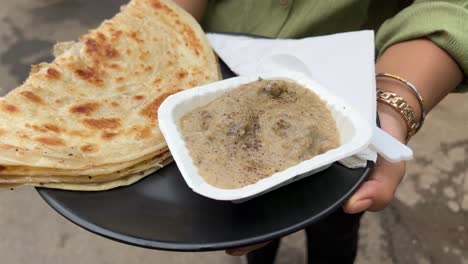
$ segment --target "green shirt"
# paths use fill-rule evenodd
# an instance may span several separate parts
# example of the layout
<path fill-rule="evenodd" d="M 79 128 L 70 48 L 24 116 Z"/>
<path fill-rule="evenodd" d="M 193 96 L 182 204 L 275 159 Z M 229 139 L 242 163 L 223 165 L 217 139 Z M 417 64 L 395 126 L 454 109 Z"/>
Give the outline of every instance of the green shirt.
<path fill-rule="evenodd" d="M 407 1 L 403 0 L 259 0 L 210 0 L 203 24 L 206 31 L 215 32 L 230 32 L 251 34 L 275 38 L 299 38 L 366 29 L 372 29 L 376 31 L 376 48 L 379 55 L 388 47 L 395 43 L 416 38 L 427 37 L 447 52 L 457 61 L 464 73 L 465 77 L 468 76 L 468 0 L 450 0 L 444 1 L 424 0 Z M 466 80 L 463 85 L 464 90 L 468 88 L 468 83 Z"/>

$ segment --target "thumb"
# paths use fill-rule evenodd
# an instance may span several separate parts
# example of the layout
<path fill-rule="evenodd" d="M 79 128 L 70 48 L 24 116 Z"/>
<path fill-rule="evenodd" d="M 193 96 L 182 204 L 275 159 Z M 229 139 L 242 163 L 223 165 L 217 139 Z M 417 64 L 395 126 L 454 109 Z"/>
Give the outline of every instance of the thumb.
<path fill-rule="evenodd" d="M 376 166 L 368 180 L 353 194 L 343 206 L 344 211 L 351 214 L 358 213 L 366 210 L 373 211 L 378 211 L 384 209 L 392 200 L 395 192 L 405 173 L 405 162 L 392 163 L 379 158 Z"/>

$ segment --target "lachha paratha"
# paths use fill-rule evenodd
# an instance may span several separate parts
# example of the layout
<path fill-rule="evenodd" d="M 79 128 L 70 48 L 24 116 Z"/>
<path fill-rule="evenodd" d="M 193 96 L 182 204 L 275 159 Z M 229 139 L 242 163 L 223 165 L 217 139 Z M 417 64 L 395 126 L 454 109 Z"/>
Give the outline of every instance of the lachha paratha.
<path fill-rule="evenodd" d="M 124 169 L 152 158 L 158 155 L 168 152 L 168 148 L 164 148 L 157 152 L 141 157 L 137 159 L 125 162 L 104 164 L 105 165 L 95 166 L 91 168 L 78 170 L 69 170 L 59 169 L 40 167 L 18 166 L 8 166 L 6 165 L 0 166 L 0 179 L 15 176 L 34 176 L 32 177 L 43 176 L 47 177 L 50 176 L 65 176 L 69 177 L 74 176 L 92 176 L 96 175 L 109 174 Z"/>
<path fill-rule="evenodd" d="M 79 42 L 61 44 L 56 47 L 57 58 L 50 64 L 43 63 L 32 68 L 30 76 L 24 84 L 7 94 L 0 102 L 0 164 L 7 165 L 54 168 L 66 170 L 91 169 L 99 165 L 132 161 L 167 147 L 158 126 L 157 110 L 162 101 L 168 96 L 179 91 L 219 79 L 219 68 L 215 57 L 201 28 L 193 18 L 171 1 L 151 0 L 133 0 L 112 19 L 104 22 L 100 27 L 81 37 Z"/>
<path fill-rule="evenodd" d="M 0 100 L 0 188 L 23 186 L 39 186 L 72 190 L 105 190 L 133 183 L 162 167 L 172 160 L 166 144 L 158 126 L 157 113 L 159 105 L 171 94 L 220 79 L 220 73 L 216 58 L 200 26 L 190 15 L 169 0 L 133 0 L 114 17 L 83 36 L 76 42 L 63 42 L 56 45 L 54 50 L 55 60 L 50 63 L 43 63 L 33 66 L 29 77 L 24 83 Z"/>
<path fill-rule="evenodd" d="M 171 157 L 161 161 L 158 165 L 151 168 L 142 172 L 131 174 L 124 177 L 112 180 L 106 182 L 102 182 L 76 183 L 69 183 L 65 182 L 57 183 L 45 183 L 41 184 L 35 183 L 11 184 L 4 184 L 0 183 L 0 189 L 3 188 L 4 189 L 8 188 L 12 189 L 23 186 L 38 186 L 48 188 L 68 190 L 79 191 L 103 191 L 119 187 L 130 185 L 140 180 L 163 167 L 171 163 L 173 160 Z"/>
<path fill-rule="evenodd" d="M 26 176 L 0 176 L 0 182 L 7 184 L 22 184 L 26 183 L 31 184 L 35 184 L 40 187 L 46 183 L 74 183 L 78 184 L 83 183 L 96 183 L 113 181 L 131 174 L 140 173 L 161 165 L 161 161 L 171 158 L 171 154 L 168 151 L 161 154 L 154 156 L 134 165 L 108 174 L 86 175 L 78 175 L 74 176 L 62 175 L 50 175 L 42 176 L 38 175 Z"/>

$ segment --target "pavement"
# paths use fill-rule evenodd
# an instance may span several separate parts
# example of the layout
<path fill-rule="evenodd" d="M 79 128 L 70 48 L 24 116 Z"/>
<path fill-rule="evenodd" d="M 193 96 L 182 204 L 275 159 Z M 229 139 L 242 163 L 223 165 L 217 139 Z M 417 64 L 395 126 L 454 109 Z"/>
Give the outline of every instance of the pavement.
<path fill-rule="evenodd" d="M 388 208 L 378 213 L 365 213 L 362 224 L 357 264 L 407 264 L 424 264 L 433 263 L 468 264 L 468 165 L 467 161 L 468 141 L 468 122 L 466 116 L 468 112 L 468 94 L 451 94 L 429 116 L 423 130 L 409 143 L 415 152 L 415 159 L 408 164 L 407 174 L 398 191 L 395 199 Z M 0 264 L 23 264 L 86 263 L 90 264 L 157 263 L 245 263 L 245 258 L 228 256 L 221 252 L 195 253 L 178 253 L 144 249 L 125 245 L 94 235 L 67 221 L 46 205 L 32 188 L 21 188 L 14 191 L 0 191 Z M 104 19 L 111 17 L 126 0 L 103 0 L 99 1 L 83 0 L 0 0 L 0 93 L 4 94 L 27 77 L 30 64 L 51 60 L 51 47 L 57 41 L 72 40 Z M 284 238 L 276 263 L 305 263 L 306 255 L 304 248 L 305 237 L 302 231 Z"/>

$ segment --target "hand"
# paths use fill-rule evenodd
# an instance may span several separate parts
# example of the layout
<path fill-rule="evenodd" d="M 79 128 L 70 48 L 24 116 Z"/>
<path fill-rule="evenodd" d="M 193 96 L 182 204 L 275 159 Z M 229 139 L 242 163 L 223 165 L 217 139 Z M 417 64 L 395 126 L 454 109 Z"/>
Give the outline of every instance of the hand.
<path fill-rule="evenodd" d="M 378 211 L 383 209 L 390 203 L 394 196 L 395 192 L 405 173 L 406 164 L 403 162 L 392 163 L 387 161 L 380 157 L 378 157 L 376 164 L 369 178 L 348 200 L 343 206 L 344 211 L 351 214 L 358 213 L 366 210 L 373 211 Z M 385 105 L 379 103 L 379 116 L 382 129 L 384 130 L 402 142 L 406 142 L 407 126 L 403 119 L 396 111 Z"/>
<path fill-rule="evenodd" d="M 206 0 L 174 0 L 174 2 L 184 9 L 189 13 L 199 22 L 202 20 L 207 6 L 208 1 Z"/>

